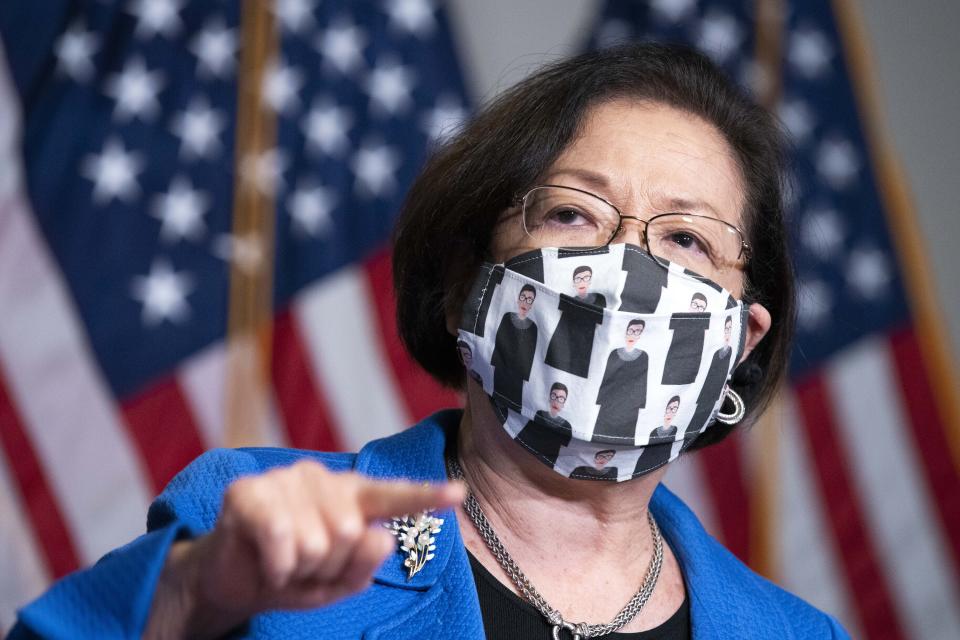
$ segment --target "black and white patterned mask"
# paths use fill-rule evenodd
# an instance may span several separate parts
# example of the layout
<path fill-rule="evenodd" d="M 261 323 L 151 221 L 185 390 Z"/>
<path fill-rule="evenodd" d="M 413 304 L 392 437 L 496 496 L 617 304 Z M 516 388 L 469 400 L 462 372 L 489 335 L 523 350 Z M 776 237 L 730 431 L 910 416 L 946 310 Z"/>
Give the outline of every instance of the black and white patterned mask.
<path fill-rule="evenodd" d="M 511 437 L 558 473 L 573 478 L 625 481 L 653 470 L 676 458 L 713 420 L 729 378 L 743 350 L 748 307 L 717 284 L 673 264 L 656 262 L 644 249 L 627 243 L 585 251 L 545 248 L 526 253 L 501 264 L 484 264 L 465 304 L 457 344 L 468 373 L 490 397 L 498 417 Z"/>

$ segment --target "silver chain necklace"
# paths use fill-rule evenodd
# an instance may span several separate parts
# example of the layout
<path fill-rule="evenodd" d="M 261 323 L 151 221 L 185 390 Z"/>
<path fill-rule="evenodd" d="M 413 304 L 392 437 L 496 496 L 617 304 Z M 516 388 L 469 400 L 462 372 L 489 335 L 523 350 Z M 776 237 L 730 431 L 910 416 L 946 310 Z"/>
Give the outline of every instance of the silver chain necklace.
<path fill-rule="evenodd" d="M 656 585 L 662 564 L 663 550 L 662 537 L 658 526 L 649 509 L 647 514 L 654 545 L 653 555 L 640 588 L 610 622 L 603 624 L 572 623 L 565 620 L 559 612 L 548 604 L 526 577 L 501 543 L 472 492 L 468 491 L 463 507 L 491 552 L 525 599 L 529 602 L 544 616 L 552 627 L 553 640 L 560 640 L 561 629 L 568 631 L 575 640 L 600 636 L 615 632 L 636 617 L 649 599 Z M 455 456 L 448 454 L 446 460 L 448 475 L 454 480 L 464 480 L 463 471 Z"/>

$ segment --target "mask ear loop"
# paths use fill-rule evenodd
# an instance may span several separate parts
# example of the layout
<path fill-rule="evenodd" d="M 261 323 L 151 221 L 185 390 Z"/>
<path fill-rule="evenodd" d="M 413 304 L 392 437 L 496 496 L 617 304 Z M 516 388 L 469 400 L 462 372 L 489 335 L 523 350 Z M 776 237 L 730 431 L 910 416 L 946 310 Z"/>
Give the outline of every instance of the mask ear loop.
<path fill-rule="evenodd" d="M 716 414 L 715 419 L 723 424 L 732 425 L 741 421 L 744 417 L 746 413 L 746 406 L 739 394 L 728 386 L 725 389 L 723 402 L 721 404 L 721 410 Z M 722 409 L 725 404 L 727 399 L 731 400 L 734 406 L 733 412 L 729 413 L 723 413 Z"/>

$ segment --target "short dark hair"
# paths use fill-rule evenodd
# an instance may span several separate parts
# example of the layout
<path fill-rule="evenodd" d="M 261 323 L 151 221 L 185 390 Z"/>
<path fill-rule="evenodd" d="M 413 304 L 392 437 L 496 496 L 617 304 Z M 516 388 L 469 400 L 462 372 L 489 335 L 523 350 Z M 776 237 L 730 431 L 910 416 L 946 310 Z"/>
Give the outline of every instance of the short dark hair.
<path fill-rule="evenodd" d="M 725 319 L 724 323 L 724 327 L 729 324 L 730 325 L 732 325 L 732 316 L 727 316 Z"/>
<path fill-rule="evenodd" d="M 562 383 L 558 382 L 554 382 L 550 389 L 551 392 L 555 390 L 561 390 L 565 392 L 569 396 L 568 388 Z"/>
<path fill-rule="evenodd" d="M 535 298 L 537 294 L 536 288 L 532 285 L 528 284 L 526 284 L 521 287 L 520 294 L 521 294 L 526 291 L 534 292 L 533 293 Z"/>
<path fill-rule="evenodd" d="M 670 406 L 669 405 L 674 403 L 675 401 L 679 406 L 681 400 L 679 395 L 674 395 L 676 396 L 671 397 L 666 406 Z"/>
<path fill-rule="evenodd" d="M 776 119 L 750 99 L 705 56 L 683 46 L 646 43 L 627 45 L 591 52 L 552 64 L 511 88 L 481 111 L 458 135 L 436 151 L 410 189 L 395 230 L 393 261 L 399 334 L 419 364 L 442 383 L 461 389 L 466 376 L 453 351 L 454 337 L 447 332 L 446 312 L 459 313 L 481 262 L 488 260 L 492 234 L 502 212 L 514 205 L 518 196 L 533 186 L 578 133 L 590 108 L 621 97 L 665 105 L 694 115 L 716 127 L 730 147 L 744 181 L 745 203 L 741 221 L 752 251 L 745 273 L 745 298 L 765 305 L 774 320 L 767 335 L 754 349 L 745 365 L 763 370 L 763 376 L 735 376 L 731 385 L 747 403 L 748 415 L 741 424 L 749 424 L 770 401 L 786 371 L 795 320 L 794 275 L 788 252 L 783 210 L 784 136 Z M 717 423 L 693 443 L 694 449 L 723 439 L 734 427 Z"/>
<path fill-rule="evenodd" d="M 645 321 L 642 319 L 633 319 L 628 323 L 627 328 L 628 329 L 631 327 L 638 325 L 645 328 Z"/>
<path fill-rule="evenodd" d="M 592 273 L 592 268 L 587 265 L 581 265 L 574 269 L 572 277 L 575 277 L 581 273 L 588 272 Z"/>
<path fill-rule="evenodd" d="M 691 302 L 694 300 L 698 300 L 707 303 L 707 299 L 705 295 L 699 292 L 697 292 L 693 294 L 691 298 Z"/>

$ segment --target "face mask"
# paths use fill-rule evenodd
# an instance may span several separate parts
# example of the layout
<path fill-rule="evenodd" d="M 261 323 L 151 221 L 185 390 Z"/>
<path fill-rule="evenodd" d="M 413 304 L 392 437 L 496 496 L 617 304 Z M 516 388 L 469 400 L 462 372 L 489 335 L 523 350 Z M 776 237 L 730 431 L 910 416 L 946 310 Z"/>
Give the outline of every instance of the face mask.
<path fill-rule="evenodd" d="M 744 348 L 747 307 L 719 285 L 671 263 L 660 264 L 641 248 L 626 243 L 586 251 L 546 248 L 523 254 L 501 264 L 484 264 L 465 303 L 457 346 L 469 376 L 484 388 L 504 429 L 514 440 L 560 474 L 573 478 L 623 481 L 650 472 L 676 458 L 711 423 L 723 397 L 725 386 Z"/>

